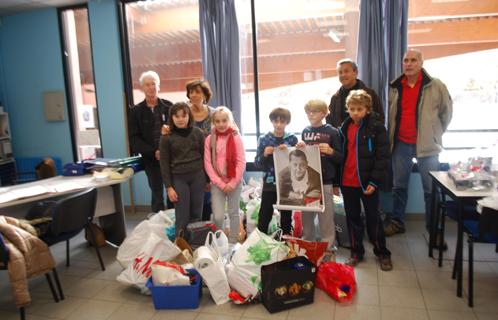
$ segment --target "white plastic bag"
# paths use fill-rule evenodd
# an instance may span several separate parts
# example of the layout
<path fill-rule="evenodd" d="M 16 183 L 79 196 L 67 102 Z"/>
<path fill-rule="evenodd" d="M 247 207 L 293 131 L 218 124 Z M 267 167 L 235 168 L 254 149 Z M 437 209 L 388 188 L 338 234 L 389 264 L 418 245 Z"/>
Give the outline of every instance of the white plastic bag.
<path fill-rule="evenodd" d="M 160 262 L 156 262 L 151 265 L 152 275 L 152 279 L 155 286 L 185 286 L 190 285 L 190 279 L 186 271 L 182 268 L 176 265 L 166 262 L 167 263 Z"/>
<path fill-rule="evenodd" d="M 150 291 L 145 287 L 146 282 L 151 275 L 151 268 L 152 263 L 159 260 L 162 261 L 168 261 L 178 256 L 181 252 L 169 239 L 165 239 L 160 237 L 154 233 L 150 233 L 148 238 L 141 250 L 134 258 L 132 264 L 129 264 L 127 268 L 118 275 L 117 280 L 118 281 L 125 284 L 133 285 L 140 289 L 142 293 L 147 293 Z"/>
<path fill-rule="evenodd" d="M 223 261 L 216 243 L 214 233 L 210 232 L 207 237 L 205 245 L 200 247 L 194 251 L 194 267 L 201 275 L 208 288 L 213 299 L 217 305 L 223 304 L 229 301 L 228 296 L 230 292 L 230 289 L 226 275 Z"/>
<path fill-rule="evenodd" d="M 233 254 L 230 264 L 226 267 L 229 272 L 229 283 L 231 287 L 244 296 L 243 292 L 250 292 L 254 298 L 261 288 L 261 266 L 271 264 L 285 259 L 289 252 L 288 246 L 283 242 L 278 241 L 256 229 L 249 235 L 249 236 L 239 249 Z M 241 276 L 245 281 L 240 280 Z"/>
<path fill-rule="evenodd" d="M 156 234 L 159 238 L 167 240 L 168 239 L 166 235 L 165 230 L 169 225 L 174 224 L 169 217 L 169 210 L 167 211 L 162 211 L 156 214 L 148 220 L 145 220 L 138 224 L 129 236 L 128 235 L 119 248 L 117 254 L 117 259 L 123 268 L 127 268 L 133 261 L 137 254 L 141 252 L 150 234 Z"/>
<path fill-rule="evenodd" d="M 225 233 L 221 230 L 217 230 L 214 234 L 214 240 L 221 256 L 221 257 L 226 258 L 229 252 L 228 238 L 227 237 Z"/>

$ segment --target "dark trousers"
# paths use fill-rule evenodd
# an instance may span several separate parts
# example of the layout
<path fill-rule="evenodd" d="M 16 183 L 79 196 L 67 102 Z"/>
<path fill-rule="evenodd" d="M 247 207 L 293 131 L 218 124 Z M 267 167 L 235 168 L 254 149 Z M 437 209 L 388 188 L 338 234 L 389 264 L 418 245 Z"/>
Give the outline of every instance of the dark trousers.
<path fill-rule="evenodd" d="M 177 235 L 182 230 L 186 229 L 188 223 L 193 222 L 200 221 L 202 217 L 202 213 L 204 198 L 204 190 L 206 183 L 206 176 L 203 169 L 198 171 L 184 174 L 173 174 L 173 187 L 178 196 L 178 200 L 175 204 L 175 219 L 176 217 L 175 225 Z"/>
<path fill-rule="evenodd" d="M 159 161 L 155 160 L 144 162 L 145 171 L 151 191 L 151 208 L 152 212 L 157 212 L 164 209 L 164 188 L 161 174 L 160 169 Z"/>
<path fill-rule="evenodd" d="M 268 233 L 269 224 L 272 218 L 274 209 L 272 205 L 276 204 L 277 199 L 277 195 L 276 191 L 270 190 L 268 191 L 263 191 L 262 193 L 258 224 L 258 229 L 264 233 Z M 288 210 L 280 210 L 280 220 L 281 228 L 284 234 L 290 235 L 292 228 L 292 212 Z"/>
<path fill-rule="evenodd" d="M 365 210 L 367 233 L 370 241 L 374 247 L 374 254 L 379 257 L 390 256 L 390 252 L 386 247 L 386 243 L 382 223 L 379 212 L 379 195 L 377 191 L 370 195 L 365 195 L 361 189 L 362 188 L 348 187 L 340 187 L 343 195 L 344 203 L 351 244 L 351 256 L 361 258 L 364 256 L 365 250 L 363 245 L 364 225 L 361 216 L 361 206 L 360 201 L 362 202 Z"/>

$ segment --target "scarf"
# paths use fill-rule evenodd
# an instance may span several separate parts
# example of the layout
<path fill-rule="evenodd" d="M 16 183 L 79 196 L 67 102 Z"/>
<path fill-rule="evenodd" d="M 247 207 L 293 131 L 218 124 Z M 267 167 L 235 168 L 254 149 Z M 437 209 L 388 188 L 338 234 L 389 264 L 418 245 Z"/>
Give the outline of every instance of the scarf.
<path fill-rule="evenodd" d="M 226 177 L 230 179 L 234 178 L 236 173 L 236 147 L 234 138 L 234 134 L 237 132 L 232 128 L 228 128 L 225 132 L 219 132 L 216 130 L 213 131 L 211 135 L 211 139 L 210 143 L 211 151 L 212 165 L 215 171 L 220 177 L 224 176 L 219 170 L 216 163 L 217 163 L 216 144 L 217 136 L 228 136 L 226 147 Z"/>

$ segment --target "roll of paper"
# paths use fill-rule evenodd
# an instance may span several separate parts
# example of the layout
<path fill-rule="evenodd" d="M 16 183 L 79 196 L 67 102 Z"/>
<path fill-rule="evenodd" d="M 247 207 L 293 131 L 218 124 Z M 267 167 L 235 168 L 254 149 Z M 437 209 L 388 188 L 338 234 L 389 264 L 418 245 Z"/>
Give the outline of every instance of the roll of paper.
<path fill-rule="evenodd" d="M 195 269 L 200 270 L 201 270 L 215 264 L 215 261 L 211 249 L 205 246 L 200 247 L 194 251 L 194 263 Z"/>

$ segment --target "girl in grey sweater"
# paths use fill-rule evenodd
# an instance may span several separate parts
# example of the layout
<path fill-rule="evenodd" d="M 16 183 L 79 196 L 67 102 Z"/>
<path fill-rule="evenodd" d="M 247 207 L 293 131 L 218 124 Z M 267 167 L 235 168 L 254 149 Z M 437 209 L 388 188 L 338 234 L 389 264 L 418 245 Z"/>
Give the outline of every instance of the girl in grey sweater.
<path fill-rule="evenodd" d="M 193 126 L 194 120 L 190 108 L 186 103 L 180 102 L 173 105 L 170 109 L 168 124 L 171 129 L 171 134 L 162 136 L 160 144 L 160 160 L 161 172 L 164 184 L 167 190 L 168 198 L 175 204 L 176 230 L 177 234 L 182 230 L 184 230 L 189 222 L 200 221 L 202 212 L 204 197 L 204 190 L 206 186 L 206 175 L 204 169 L 204 135 L 200 129 Z"/>

